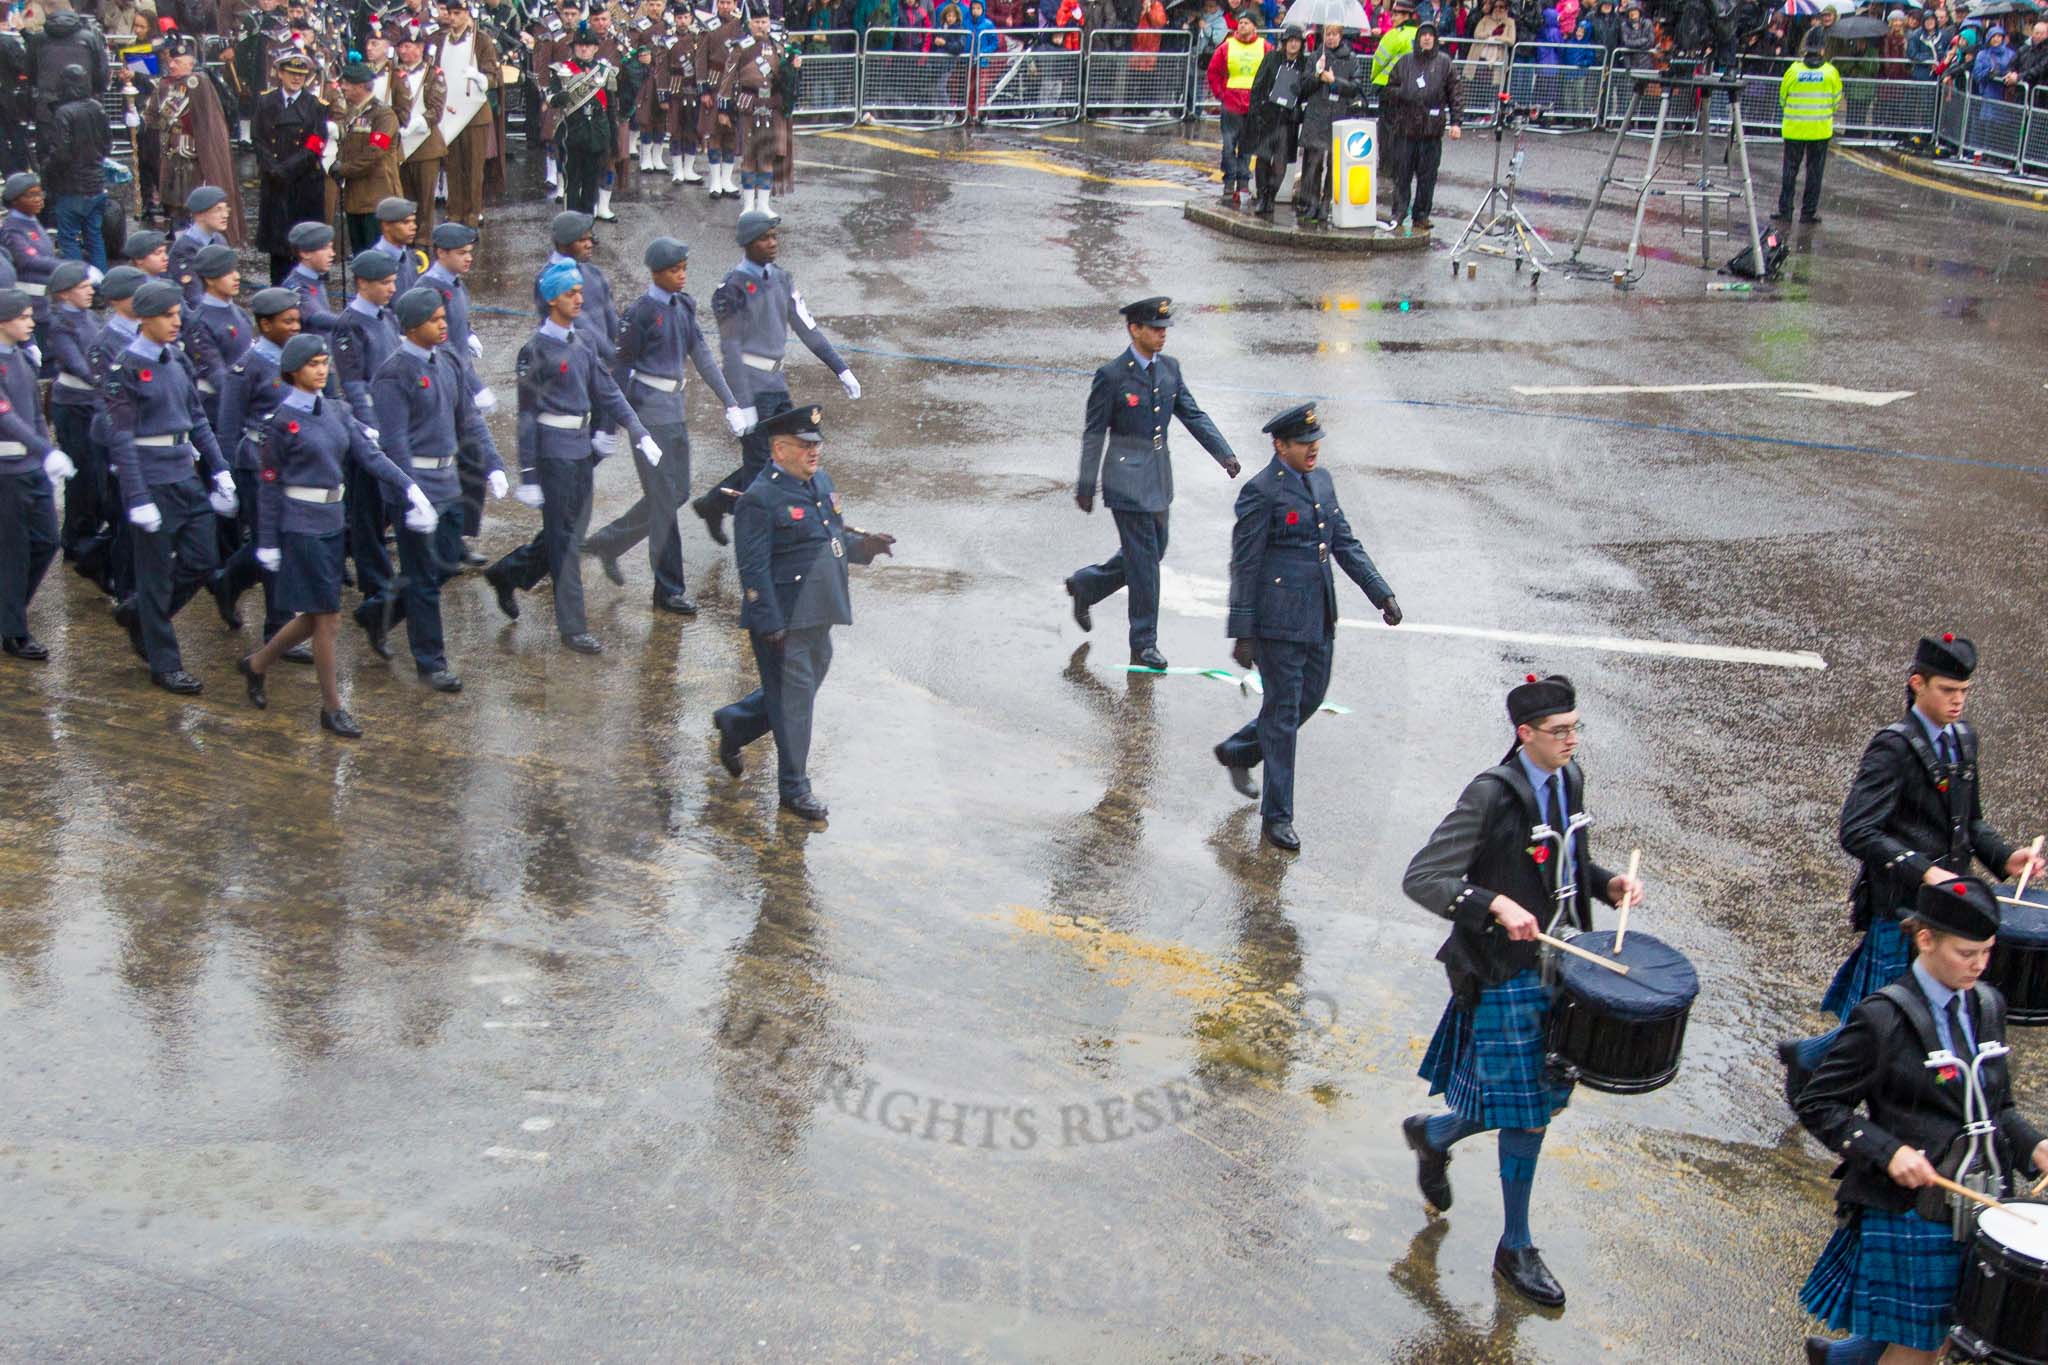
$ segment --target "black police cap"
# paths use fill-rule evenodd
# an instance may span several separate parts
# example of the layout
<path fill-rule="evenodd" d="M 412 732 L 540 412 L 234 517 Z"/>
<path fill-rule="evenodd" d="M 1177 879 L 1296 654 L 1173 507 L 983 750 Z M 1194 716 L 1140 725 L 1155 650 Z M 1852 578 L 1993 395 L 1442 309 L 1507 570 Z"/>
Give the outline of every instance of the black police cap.
<path fill-rule="evenodd" d="M 1991 889 L 1975 877 L 1965 876 L 1937 885 L 1923 884 L 1918 890 L 1913 917 L 1926 926 L 1975 942 L 1991 939 L 1998 933 L 2002 918 L 2000 905 Z"/>
<path fill-rule="evenodd" d="M 1965 681 L 1971 678 L 1978 663 L 1978 653 L 1972 640 L 1949 633 L 1945 633 L 1938 637 L 1932 636 L 1921 637 L 1916 648 L 1911 671 L 1924 676 L 1939 676 Z"/>
<path fill-rule="evenodd" d="M 1280 439 L 1306 443 L 1322 439 L 1326 432 L 1320 423 L 1317 404 L 1307 403 L 1288 410 L 1269 421 L 1261 430 Z"/>
<path fill-rule="evenodd" d="M 1170 325 L 1172 300 L 1165 296 L 1155 296 L 1124 305 L 1120 310 L 1128 324 L 1150 326 L 1165 327 Z"/>
<path fill-rule="evenodd" d="M 818 443 L 822 441 L 821 426 L 824 413 L 821 406 L 799 404 L 783 412 L 762 420 L 756 429 L 759 433 L 771 437 L 779 435 L 792 436 L 807 442 Z"/>

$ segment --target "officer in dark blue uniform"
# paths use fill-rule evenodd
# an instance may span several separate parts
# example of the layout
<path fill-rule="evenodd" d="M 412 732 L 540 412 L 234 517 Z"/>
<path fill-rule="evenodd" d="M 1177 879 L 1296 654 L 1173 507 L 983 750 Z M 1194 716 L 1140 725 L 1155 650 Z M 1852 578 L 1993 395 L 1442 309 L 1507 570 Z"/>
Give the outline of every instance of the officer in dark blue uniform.
<path fill-rule="evenodd" d="M 470 304 L 464 278 L 473 266 L 477 229 L 450 220 L 436 225 L 431 235 L 434 261 L 419 281 L 440 293 L 446 312 L 450 351 L 462 364 L 478 410 L 488 416 L 497 406 L 499 400 L 474 369 L 482 354 L 481 345 L 470 326 Z M 480 532 L 486 475 L 483 451 L 465 441 L 458 451 L 458 472 L 464 496 L 464 538 L 474 537 Z M 463 555 L 464 565 L 481 566 L 486 560 L 466 544 Z"/>
<path fill-rule="evenodd" d="M 49 411 L 53 438 L 79 465 L 78 473 L 67 481 L 59 535 L 64 553 L 76 560 L 111 517 L 116 526 L 124 524 L 117 507 L 105 500 L 106 473 L 102 451 L 90 440 L 90 427 L 101 389 L 88 357 L 99 330 L 91 312 L 92 288 L 84 262 L 66 261 L 51 275 L 51 313 L 43 372 L 50 378 Z"/>
<path fill-rule="evenodd" d="M 263 570 L 256 557 L 256 497 L 261 437 L 268 418 L 287 386 L 278 369 L 281 348 L 300 332 L 300 297 L 289 289 L 275 286 L 258 291 L 249 302 L 257 335 L 247 351 L 231 365 L 221 395 L 219 432 L 226 432 L 223 445 L 231 467 L 239 501 L 235 547 L 209 585 L 223 623 L 232 631 L 242 628 L 238 599 L 250 587 L 261 581 L 265 596 L 264 639 L 272 638 L 289 619 L 276 600 L 274 575 Z M 312 663 L 311 648 L 295 647 L 284 656 L 291 662 Z"/>
<path fill-rule="evenodd" d="M 506 616 L 517 619 L 516 589 L 533 589 L 545 577 L 552 577 L 556 626 L 565 646 L 578 653 L 600 654 L 603 645 L 588 632 L 581 579 L 580 540 L 590 505 L 594 473 L 593 419 L 624 428 L 647 456 L 659 460 L 659 450 L 583 333 L 572 330 L 581 306 L 581 272 L 575 264 L 561 261 L 544 272 L 539 286 L 550 307 L 549 315 L 518 356 L 518 439 L 522 479 L 518 498 L 542 511 L 542 532 L 484 571 Z"/>
<path fill-rule="evenodd" d="M 364 599 L 354 615 L 380 653 L 389 655 L 383 641 L 394 622 L 404 620 L 417 670 L 430 687 L 445 693 L 460 692 L 463 683 L 447 665 L 440 607 L 440 587 L 461 569 L 464 504 L 455 458 L 459 445 L 470 442 L 484 454 L 487 486 L 494 497 L 505 498 L 510 488 L 493 441 L 474 403 L 461 360 L 447 347 L 446 308 L 439 291 L 421 285 L 398 298 L 395 314 L 404 334 L 399 349 L 379 367 L 370 387 L 380 441 L 390 459 L 422 488 L 439 515 L 432 532 L 399 527 L 399 573 L 383 595 Z"/>
<path fill-rule="evenodd" d="M 1162 670 L 1168 663 L 1156 646 L 1159 596 L 1159 566 L 1166 550 L 1173 483 L 1167 436 L 1170 418 L 1177 417 L 1232 479 L 1241 469 L 1228 442 L 1185 387 L 1178 362 L 1162 354 L 1173 311 L 1170 298 L 1153 296 L 1122 308 L 1132 345 L 1096 371 L 1087 401 L 1075 501 L 1084 513 L 1092 512 L 1099 475 L 1104 503 L 1114 516 L 1121 550 L 1104 563 L 1085 567 L 1064 581 L 1075 619 L 1084 631 L 1092 628 L 1091 606 L 1121 589 L 1129 588 L 1129 638 L 1131 663 Z"/>
<path fill-rule="evenodd" d="M 691 449 L 685 422 L 686 361 L 694 361 L 701 378 L 711 386 L 736 437 L 747 425 L 696 317 L 694 300 L 683 289 L 687 273 L 688 246 L 672 237 L 657 237 L 642 256 L 652 278 L 649 287 L 631 306 L 620 328 L 615 378 L 663 453 L 658 463 L 636 451 L 635 463 L 644 495 L 625 514 L 585 539 L 584 553 L 598 558 L 607 577 L 617 585 L 625 581 L 616 559 L 646 538 L 654 577 L 653 603 L 656 609 L 693 616 L 698 607 L 687 594 L 676 511 L 689 498 Z"/>
<path fill-rule="evenodd" d="M 299 297 L 301 331 L 331 333 L 339 322 L 338 314 L 329 306 L 326 277 L 335 256 L 334 232 L 331 226 L 318 222 L 301 222 L 290 229 L 289 240 L 297 262 L 281 284 Z"/>
<path fill-rule="evenodd" d="M 152 281 L 136 293 L 132 306 L 140 333 L 122 354 L 105 389 L 113 459 L 135 541 L 136 596 L 115 612 L 139 654 L 147 659 L 153 684 L 187 696 L 202 691 L 200 680 L 184 670 L 171 621 L 217 567 L 217 537 L 211 517 L 237 514 L 234 480 L 204 414 L 191 361 L 175 346 L 181 327 L 182 292 L 173 283 Z M 194 473 L 197 459 L 208 482 Z"/>
<path fill-rule="evenodd" d="M 49 650 L 30 633 L 27 617 L 28 605 L 58 549 L 59 539 L 53 487 L 77 473 L 73 460 L 52 441 L 42 417 L 36 368 L 26 352 L 34 333 L 33 305 L 29 296 L 17 290 L 0 290 L 0 652 L 33 662 L 47 659 Z"/>
<path fill-rule="evenodd" d="M 192 221 L 170 241 L 167 258 L 168 275 L 181 286 L 187 308 L 198 306 L 205 291 L 204 279 L 195 268 L 197 256 L 210 246 L 232 246 L 221 227 L 231 208 L 225 188 L 203 184 L 188 194 L 185 207 Z"/>
<path fill-rule="evenodd" d="M 823 821 L 829 811 L 812 792 L 807 770 L 814 702 L 831 660 L 830 628 L 852 623 L 847 563 L 869 563 L 877 555 L 893 553 L 894 536 L 860 531 L 845 524 L 831 479 L 820 470 L 822 408 L 799 405 L 765 419 L 760 427 L 770 441 L 772 466 L 751 484 L 735 510 L 736 555 L 744 593 L 742 623 L 749 631 L 762 686 L 714 714 L 721 762 L 734 777 L 742 773 L 742 747 L 772 730 L 778 753 L 778 788 L 782 807 L 808 820 Z"/>
<path fill-rule="evenodd" d="M 1282 413 L 1261 429 L 1272 436 L 1274 458 L 1239 494 L 1233 535 L 1227 632 L 1235 641 L 1234 654 L 1241 666 L 1260 668 L 1263 689 L 1260 716 L 1215 747 L 1241 795 L 1257 795 L 1248 770 L 1264 761 L 1267 780 L 1261 810 L 1266 839 L 1283 850 L 1298 850 L 1292 802 L 1297 732 L 1322 705 L 1330 674 L 1338 613 L 1332 561 L 1362 589 L 1390 627 L 1403 618 L 1392 591 L 1348 525 L 1328 473 L 1317 465 L 1323 431 L 1312 403 Z"/>
<path fill-rule="evenodd" d="M 277 599 L 292 618 L 266 645 L 238 661 L 250 701 L 259 708 L 267 707 L 266 671 L 293 645 L 310 641 L 322 694 L 321 727 L 343 738 L 360 738 L 361 728 L 343 707 L 339 693 L 336 648 L 345 537 L 343 469 L 348 462 L 363 465 L 386 493 L 406 506 L 406 523 L 417 530 L 431 530 L 438 518 L 430 502 L 413 481 L 386 458 L 344 402 L 321 396 L 329 381 L 329 343 L 318 335 L 300 334 L 285 344 L 278 363 L 288 385 L 263 427 L 260 443 L 258 558 L 277 577 Z"/>
<path fill-rule="evenodd" d="M 367 248 L 350 262 L 358 292 L 341 312 L 332 334 L 332 369 L 343 396 L 358 422 L 370 430 L 373 443 L 378 440 L 370 389 L 372 376 L 399 345 L 400 335 L 390 304 L 395 296 L 398 265 L 388 254 Z M 351 461 L 345 469 L 349 556 L 355 564 L 357 587 L 366 598 L 384 595 L 392 578 L 392 566 L 383 541 L 389 519 L 385 503 L 364 465 Z M 382 658 L 390 656 L 380 632 L 370 632 L 370 647 Z"/>

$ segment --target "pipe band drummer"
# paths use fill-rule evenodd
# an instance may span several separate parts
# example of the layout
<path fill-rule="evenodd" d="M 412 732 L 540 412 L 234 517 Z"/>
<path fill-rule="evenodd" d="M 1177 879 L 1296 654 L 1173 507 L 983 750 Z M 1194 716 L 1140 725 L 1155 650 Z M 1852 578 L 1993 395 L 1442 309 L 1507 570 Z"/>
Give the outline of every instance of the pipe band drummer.
<path fill-rule="evenodd" d="M 1832 1330 L 1851 1332 L 1846 1340 L 1807 1337 L 1807 1360 L 1835 1365 L 1934 1361 L 1947 1335 L 1974 1220 L 1957 1221 L 1950 1196 L 1932 1185 L 1937 1173 L 1968 1183 L 1981 1173 L 1983 1192 L 1999 1198 L 2012 1190 L 2022 1169 L 2048 1170 L 2048 1137 L 2014 1107 L 2008 1063 L 1999 1055 L 1976 1062 L 1978 1051 L 2005 1041 L 2005 998 L 1980 979 L 1989 962 L 2002 912 L 1992 889 L 1972 876 L 1920 887 L 1904 929 L 1917 956 L 1901 978 L 1855 1005 L 1840 1036 L 1799 1095 L 1799 1121 L 1842 1162 L 1836 1169 L 1838 1225 L 1801 1290 L 1800 1304 Z M 1974 1107 L 1985 1136 L 1974 1142 L 1967 1130 Z M 1961 1065 L 1933 1065 L 1939 1051 Z"/>
<path fill-rule="evenodd" d="M 1453 1201 L 1447 1170 L 1453 1143 L 1495 1129 L 1505 1217 L 1493 1267 L 1510 1288 L 1541 1307 L 1562 1307 L 1566 1296 L 1533 1244 L 1528 1212 L 1538 1156 L 1549 1119 L 1568 1103 L 1570 1082 L 1545 1064 L 1551 995 L 1542 973 L 1536 936 L 1553 914 L 1577 930 L 1590 930 L 1593 888 L 1615 907 L 1640 899 L 1639 883 L 1594 862 L 1584 825 L 1584 776 L 1574 759 L 1581 729 L 1575 690 L 1568 677 L 1530 675 L 1506 697 L 1516 739 L 1501 763 L 1474 777 L 1406 870 L 1402 887 L 1411 899 L 1454 924 L 1439 953 L 1453 992 L 1419 1072 L 1450 1105 L 1444 1114 L 1408 1116 L 1401 1128 L 1418 1161 L 1418 1184 L 1428 1204 L 1445 1213 Z"/>

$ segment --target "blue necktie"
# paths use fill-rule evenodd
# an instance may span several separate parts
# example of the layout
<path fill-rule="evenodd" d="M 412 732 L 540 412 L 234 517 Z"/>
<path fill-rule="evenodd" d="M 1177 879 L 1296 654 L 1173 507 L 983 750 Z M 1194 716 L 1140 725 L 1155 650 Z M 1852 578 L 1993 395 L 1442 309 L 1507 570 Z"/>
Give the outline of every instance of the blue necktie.
<path fill-rule="evenodd" d="M 1954 743 L 1950 732 L 1944 728 L 1939 737 L 1939 745 L 1940 757 L 1945 764 L 1954 766 L 1957 760 Z"/>

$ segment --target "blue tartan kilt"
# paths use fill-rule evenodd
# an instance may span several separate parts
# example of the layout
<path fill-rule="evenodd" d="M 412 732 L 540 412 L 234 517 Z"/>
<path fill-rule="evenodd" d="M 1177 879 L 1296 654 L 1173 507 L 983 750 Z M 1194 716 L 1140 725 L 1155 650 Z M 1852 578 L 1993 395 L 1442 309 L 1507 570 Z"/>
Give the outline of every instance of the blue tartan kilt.
<path fill-rule="evenodd" d="M 1832 1330 L 1851 1332 L 1878 1341 L 1926 1351 L 1937 1350 L 1946 1339 L 1969 1243 L 1955 1241 L 1948 1223 L 1933 1223 L 1915 1213 L 1893 1213 L 1865 1208 L 1839 1226 L 1823 1250 L 1800 1293 L 1801 1305 Z"/>
<path fill-rule="evenodd" d="M 1490 1128 L 1542 1128 L 1569 1103 L 1570 1084 L 1546 1075 L 1545 1059 L 1551 998 L 1537 971 L 1528 970 L 1482 992 L 1476 1008 L 1467 1010 L 1453 1000 L 1447 1005 L 1418 1073 L 1431 1083 L 1431 1095 L 1444 1094 L 1449 1107 L 1465 1120 Z"/>
<path fill-rule="evenodd" d="M 1837 971 L 1821 1003 L 1821 1010 L 1834 1013 L 1845 1022 L 1855 1005 L 1898 979 L 1910 966 L 1910 946 L 1896 921 L 1874 915 L 1859 946 Z"/>

